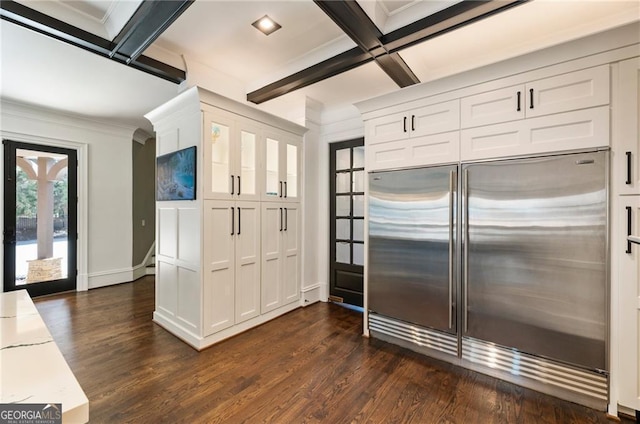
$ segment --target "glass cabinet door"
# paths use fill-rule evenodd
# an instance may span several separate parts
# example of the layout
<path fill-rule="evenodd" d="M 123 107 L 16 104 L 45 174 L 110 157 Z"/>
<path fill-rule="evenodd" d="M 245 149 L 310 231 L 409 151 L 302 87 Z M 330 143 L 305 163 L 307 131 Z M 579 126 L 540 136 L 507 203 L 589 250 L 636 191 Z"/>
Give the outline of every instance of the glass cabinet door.
<path fill-rule="evenodd" d="M 232 122 L 220 117 L 205 113 L 204 138 L 204 167 L 205 165 L 204 187 L 205 197 L 214 198 L 230 198 L 232 194 L 232 188 L 235 189 L 235 181 L 232 183 L 233 156 L 232 147 Z"/>
<path fill-rule="evenodd" d="M 240 135 L 236 176 L 236 193 L 239 197 L 247 199 L 252 199 L 258 196 L 258 177 L 259 173 L 258 168 L 259 160 L 258 149 L 258 138 L 257 131 L 246 129 L 241 129 Z"/>
<path fill-rule="evenodd" d="M 265 154 L 266 158 L 265 163 L 265 196 L 268 198 L 276 198 L 282 196 L 282 181 L 280 178 L 280 141 L 274 138 L 266 137 L 265 146 L 266 151 Z"/>
<path fill-rule="evenodd" d="M 286 145 L 286 149 L 285 153 L 286 157 L 286 166 L 285 185 L 284 183 L 285 191 L 284 197 L 293 200 L 297 200 L 299 196 L 299 188 L 298 184 L 299 178 L 299 170 L 300 146 L 289 141 Z"/>

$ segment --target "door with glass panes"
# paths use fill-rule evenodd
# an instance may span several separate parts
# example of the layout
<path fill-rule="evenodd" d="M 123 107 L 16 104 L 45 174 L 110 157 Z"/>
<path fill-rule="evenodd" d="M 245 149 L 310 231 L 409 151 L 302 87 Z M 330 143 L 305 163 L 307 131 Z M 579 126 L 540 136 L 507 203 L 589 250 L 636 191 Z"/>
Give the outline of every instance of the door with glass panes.
<path fill-rule="evenodd" d="M 364 159 L 364 138 L 336 143 L 330 145 L 330 289 L 330 299 L 336 301 L 363 307 L 364 228 L 364 186 L 365 182 Z"/>

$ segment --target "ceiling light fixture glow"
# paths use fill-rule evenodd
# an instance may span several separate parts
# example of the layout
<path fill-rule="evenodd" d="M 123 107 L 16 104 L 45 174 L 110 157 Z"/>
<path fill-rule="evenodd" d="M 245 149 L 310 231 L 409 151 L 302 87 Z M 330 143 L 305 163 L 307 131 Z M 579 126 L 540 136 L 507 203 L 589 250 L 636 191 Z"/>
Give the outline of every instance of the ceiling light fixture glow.
<path fill-rule="evenodd" d="M 267 15 L 266 15 L 252 23 L 252 27 L 253 26 L 266 35 L 269 35 L 282 27 L 280 25 Z"/>

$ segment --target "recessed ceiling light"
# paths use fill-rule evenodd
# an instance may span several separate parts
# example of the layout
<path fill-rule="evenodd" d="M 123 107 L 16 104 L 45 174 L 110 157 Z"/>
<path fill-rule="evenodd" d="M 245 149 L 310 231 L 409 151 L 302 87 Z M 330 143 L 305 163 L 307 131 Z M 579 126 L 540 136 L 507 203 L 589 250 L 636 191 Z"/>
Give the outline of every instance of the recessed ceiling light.
<path fill-rule="evenodd" d="M 281 28 L 281 25 L 280 25 L 268 16 L 266 15 L 252 23 L 253 26 L 266 35 L 270 34 Z"/>

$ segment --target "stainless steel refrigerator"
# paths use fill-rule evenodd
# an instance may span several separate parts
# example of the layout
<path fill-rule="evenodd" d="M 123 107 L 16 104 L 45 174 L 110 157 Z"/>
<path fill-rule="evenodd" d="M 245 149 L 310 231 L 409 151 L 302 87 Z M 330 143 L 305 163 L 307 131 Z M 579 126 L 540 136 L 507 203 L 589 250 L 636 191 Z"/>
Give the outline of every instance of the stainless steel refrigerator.
<path fill-rule="evenodd" d="M 456 356 L 463 365 L 473 363 L 520 378 L 524 376 L 548 385 L 606 399 L 608 288 L 608 151 L 596 151 L 560 155 L 373 173 L 369 173 L 368 323 L 373 336 L 427 349 L 427 353 L 437 357 L 441 353 Z"/>

